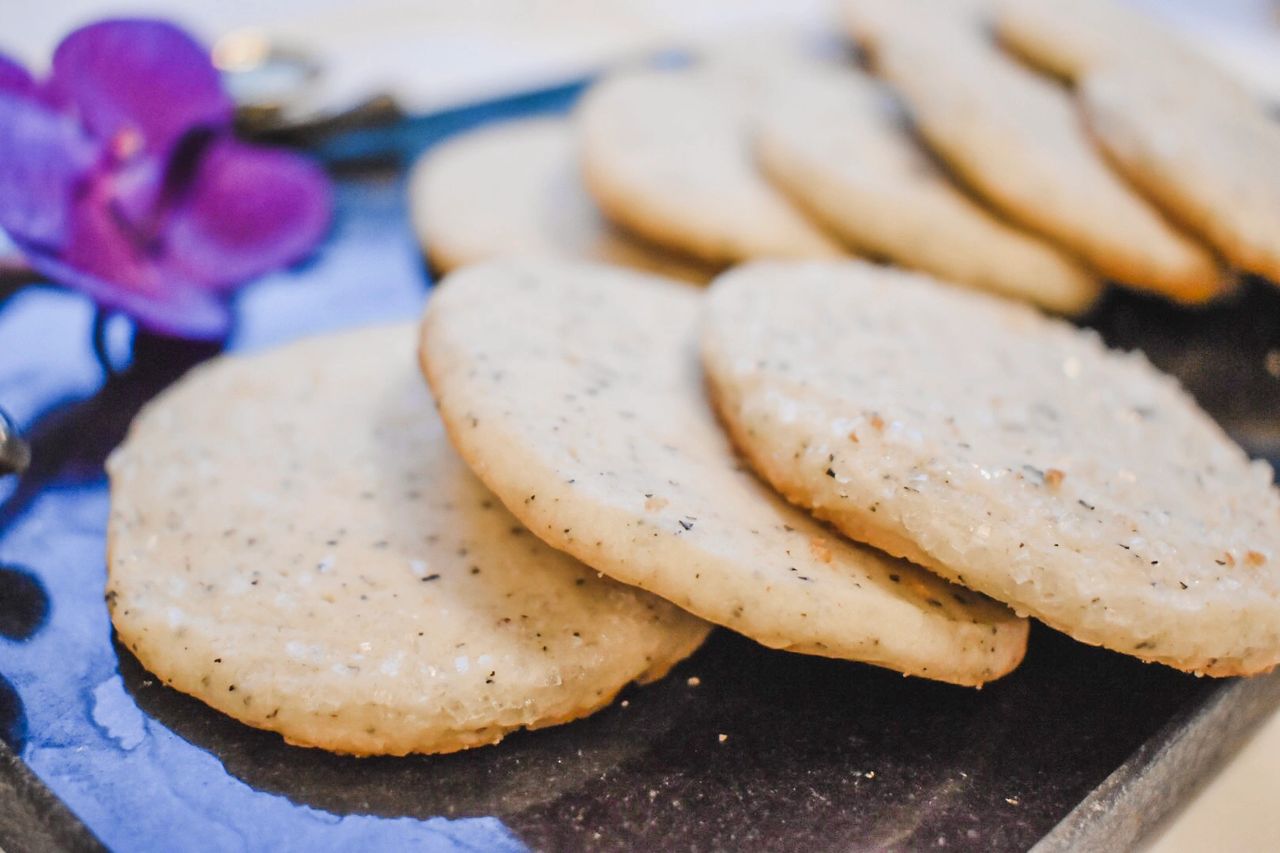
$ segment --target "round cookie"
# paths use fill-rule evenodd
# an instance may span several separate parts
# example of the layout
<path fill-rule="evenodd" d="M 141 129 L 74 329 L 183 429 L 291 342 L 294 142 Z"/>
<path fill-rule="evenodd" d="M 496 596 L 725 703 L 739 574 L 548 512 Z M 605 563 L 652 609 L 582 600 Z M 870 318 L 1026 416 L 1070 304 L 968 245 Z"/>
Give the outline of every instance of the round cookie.
<path fill-rule="evenodd" d="M 734 629 L 770 647 L 867 662 L 939 680 L 977 685 L 1010 671 L 1023 656 L 1027 625 L 1003 607 L 911 565 L 846 540 L 786 503 L 750 473 L 735 454 L 705 398 L 697 351 L 700 291 L 653 276 L 600 266 L 526 262 L 473 266 L 448 277 L 428 304 L 422 339 L 423 364 L 453 442 L 481 479 L 534 534 L 617 580 L 645 588 L 708 620 Z"/>
<path fill-rule="evenodd" d="M 1247 99 L 1223 97 L 1211 80 L 1204 88 L 1175 78 L 1159 78 L 1127 65 L 1114 65 L 1084 76 L 1078 94 L 1091 133 L 1118 169 L 1137 187 L 1175 219 L 1205 239 L 1233 265 L 1280 283 L 1280 124 Z"/>
<path fill-rule="evenodd" d="M 995 33 L 1003 44 L 1031 64 L 1049 74 L 1068 80 L 1075 80 L 1090 69 L 1111 63 L 1136 50 L 1146 57 L 1157 57 L 1163 61 L 1172 59 L 1187 60 L 1181 46 L 1171 34 L 1137 9 L 1105 0 L 1074 0 L 1069 5 L 1053 0 L 997 0 L 992 18 Z"/>
<path fill-rule="evenodd" d="M 1221 293 L 1227 285 L 1211 253 L 1166 222 L 1158 211 L 1117 176 L 1087 136 L 1069 93 L 1005 56 L 979 32 L 945 19 L 888 24 L 869 44 L 876 71 L 896 87 L 923 138 L 961 180 L 1010 219 L 1055 241 L 1111 280 L 1187 303 L 1202 303 Z"/>
<path fill-rule="evenodd" d="M 1045 317 L 1023 306 L 946 286 L 919 275 L 852 262 L 841 264 L 757 263 L 724 275 L 711 286 L 703 334 L 704 366 L 722 417 L 757 471 L 788 497 L 857 539 L 909 558 L 1085 641 L 1201 674 L 1230 675 L 1267 671 L 1280 660 L 1280 499 L 1266 463 L 1250 461 L 1177 385 L 1138 355 L 1108 351 L 1094 334 Z"/>
<path fill-rule="evenodd" d="M 112 507 L 108 528 L 108 600 L 119 639 L 162 681 L 249 725 L 278 732 L 291 743 L 362 755 L 445 752 L 497 742 L 509 731 L 566 722 L 606 705 L 625 683 L 659 677 L 701 643 L 709 627 L 662 600 L 606 579 L 528 534 L 466 468 L 449 445 L 414 363 L 414 329 L 397 325 L 321 337 L 259 355 L 223 358 L 197 369 L 146 407 L 109 463 Z"/>
<path fill-rule="evenodd" d="M 1118 64 L 1131 65 L 1162 76 L 1173 76 L 1196 85 L 1214 85 L 1222 96 L 1249 99 L 1249 95 L 1222 67 L 1186 43 L 1149 13 L 1117 0 L 1071 0 L 1070 4 L 1055 0 L 996 0 L 991 17 L 993 28 L 1002 43 L 1031 64 L 1048 73 L 1075 82 L 1090 71 Z"/>
<path fill-rule="evenodd" d="M 902 27 L 913 28 L 941 19 L 947 26 L 963 28 L 979 34 L 989 27 L 995 0 L 840 0 L 836 7 L 840 23 L 847 35 L 861 48 L 874 50 L 881 38 L 894 29 Z"/>
<path fill-rule="evenodd" d="M 610 77 L 590 89 L 578 106 L 582 164 L 588 189 L 606 216 L 623 228 L 657 244 L 720 267 L 756 257 L 836 257 L 843 250 L 766 181 L 753 160 L 747 124 L 748 104 L 741 87 L 727 76 L 694 69 L 632 73 Z"/>
<path fill-rule="evenodd" d="M 1044 241 L 1002 222 L 953 186 L 916 143 L 890 93 L 852 68 L 815 65 L 782 71 L 766 88 L 755 116 L 758 158 L 765 173 L 803 208 L 860 252 L 923 270 L 952 281 L 1035 302 L 1048 309 L 1069 314 L 1080 313 L 1094 303 L 1101 289 L 1098 280 L 1077 261 Z"/>
<path fill-rule="evenodd" d="M 467 133 L 429 150 L 415 166 L 409 180 L 409 204 L 414 227 L 433 267 L 442 274 L 467 264 L 495 258 L 519 256 L 595 260 L 648 270 L 692 281 L 709 282 L 713 270 L 639 242 L 606 223 L 582 185 L 574 127 L 566 119 L 538 118 L 503 123 Z"/>

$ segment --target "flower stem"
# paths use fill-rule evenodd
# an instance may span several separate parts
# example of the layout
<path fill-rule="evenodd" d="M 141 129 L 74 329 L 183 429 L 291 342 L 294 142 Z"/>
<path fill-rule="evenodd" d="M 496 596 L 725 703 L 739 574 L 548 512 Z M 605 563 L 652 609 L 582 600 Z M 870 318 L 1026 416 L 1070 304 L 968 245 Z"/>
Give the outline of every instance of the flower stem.
<path fill-rule="evenodd" d="M 110 380 L 119 376 L 122 371 L 115 366 L 112 360 L 107 340 L 107 327 L 112 315 L 109 311 L 99 307 L 95 312 L 92 328 L 91 341 L 94 354 L 103 370 L 106 379 Z"/>

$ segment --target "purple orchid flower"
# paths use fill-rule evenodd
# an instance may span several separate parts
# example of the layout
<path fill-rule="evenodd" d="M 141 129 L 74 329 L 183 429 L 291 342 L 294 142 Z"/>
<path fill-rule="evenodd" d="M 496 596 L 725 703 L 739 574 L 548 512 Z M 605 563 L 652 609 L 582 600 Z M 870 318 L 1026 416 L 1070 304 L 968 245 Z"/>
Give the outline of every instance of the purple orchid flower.
<path fill-rule="evenodd" d="M 328 181 L 320 167 L 294 153 L 242 143 L 232 135 L 233 106 L 206 51 L 187 34 L 166 22 L 150 20 L 112 20 L 89 25 L 68 35 L 55 50 L 49 77 L 40 83 L 18 64 L 0 55 L 0 224 L 38 274 L 87 294 L 102 308 L 130 314 L 142 326 L 165 335 L 211 339 L 224 336 L 230 328 L 229 293 L 248 280 L 305 258 L 328 231 L 332 205 Z"/>

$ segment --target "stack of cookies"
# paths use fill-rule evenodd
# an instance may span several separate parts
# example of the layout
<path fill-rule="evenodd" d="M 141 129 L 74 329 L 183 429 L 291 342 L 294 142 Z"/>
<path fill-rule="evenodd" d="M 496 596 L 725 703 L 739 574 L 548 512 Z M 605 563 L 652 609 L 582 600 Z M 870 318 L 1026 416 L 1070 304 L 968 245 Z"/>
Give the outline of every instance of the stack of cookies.
<path fill-rule="evenodd" d="M 1000 7 L 1000 38 L 1078 84 L 1122 154 L 1094 149 L 1060 85 L 1039 77 L 989 42 L 972 4 L 932 3 L 920 28 L 906 25 L 908 4 L 848 2 L 850 28 L 898 94 L 852 69 L 782 51 L 722 54 L 691 70 L 634 73 L 607 80 L 587 94 L 575 118 L 502 125 L 441 146 L 415 172 L 415 210 L 434 264 L 451 271 L 429 300 L 422 324 L 362 329 L 203 365 L 147 406 L 111 460 L 108 601 L 120 640 L 164 682 L 293 743 L 360 755 L 444 752 L 497 742 L 509 731 L 567 722 L 607 705 L 625 684 L 660 678 L 719 625 L 772 648 L 889 668 L 907 675 L 974 687 L 1013 672 L 1025 654 L 1030 616 L 1084 642 L 1202 675 L 1267 672 L 1280 661 L 1280 499 L 1269 466 L 1250 460 L 1175 382 L 1138 355 L 1110 351 L 1094 336 L 1023 303 L 1072 314 L 1090 305 L 1103 277 L 1193 303 L 1220 292 L 1223 258 L 1248 271 L 1264 269 L 1257 233 L 1210 216 L 1193 227 L 1229 169 L 1197 175 L 1164 198 L 1131 172 L 1168 188 L 1163 109 L 1104 118 L 1122 99 L 1157 89 L 1163 63 L 1186 70 L 1177 45 L 1134 24 L 1149 64 L 1112 60 L 1116 43 L 1067 26 L 1056 42 L 1052 12 L 1027 1 Z M 1241 119 L 1252 107 L 1227 80 L 1205 76 L 1204 107 Z M 851 257 L 854 251 L 920 270 L 914 272 Z M 1260 212 L 1275 196 L 1251 196 Z"/>
<path fill-rule="evenodd" d="M 462 136 L 430 152 L 415 169 L 411 185 L 413 215 L 429 257 L 441 273 L 478 259 L 519 255 L 601 260 L 703 280 L 733 264 L 760 258 L 826 258 L 847 254 L 902 266 L 1069 315 L 1085 313 L 1107 281 L 1195 306 L 1229 292 L 1238 271 L 1280 279 L 1280 127 L 1244 87 L 1154 22 L 1115 0 L 843 0 L 842 19 L 860 62 L 791 41 L 707 49 L 687 67 L 631 70 L 607 77 L 589 89 L 569 118 L 515 122 Z"/>

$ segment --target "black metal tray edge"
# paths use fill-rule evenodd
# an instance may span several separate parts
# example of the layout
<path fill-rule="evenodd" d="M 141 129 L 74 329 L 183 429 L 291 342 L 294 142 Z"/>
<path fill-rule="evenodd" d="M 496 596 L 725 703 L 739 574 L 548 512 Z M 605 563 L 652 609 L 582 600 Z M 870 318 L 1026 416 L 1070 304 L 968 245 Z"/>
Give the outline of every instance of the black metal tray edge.
<path fill-rule="evenodd" d="M 1211 694 L 1204 702 L 1175 717 L 1129 757 L 1031 849 L 1036 853 L 1059 853 L 1063 851 L 1110 851 L 1131 849 L 1154 838 L 1176 811 L 1213 778 L 1216 772 L 1247 743 L 1251 735 L 1280 704 L 1280 671 L 1268 675 L 1238 679 Z"/>

